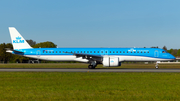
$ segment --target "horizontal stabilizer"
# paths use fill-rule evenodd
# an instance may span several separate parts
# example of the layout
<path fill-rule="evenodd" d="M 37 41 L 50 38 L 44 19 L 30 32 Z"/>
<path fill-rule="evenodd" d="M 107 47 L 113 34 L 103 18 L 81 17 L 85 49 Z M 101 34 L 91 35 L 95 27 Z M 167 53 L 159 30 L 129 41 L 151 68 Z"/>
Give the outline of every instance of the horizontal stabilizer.
<path fill-rule="evenodd" d="M 13 53 L 11 52 L 20 53 L 25 53 L 20 51 L 19 51 L 8 48 L 4 48 L 6 49 L 6 52 Z"/>

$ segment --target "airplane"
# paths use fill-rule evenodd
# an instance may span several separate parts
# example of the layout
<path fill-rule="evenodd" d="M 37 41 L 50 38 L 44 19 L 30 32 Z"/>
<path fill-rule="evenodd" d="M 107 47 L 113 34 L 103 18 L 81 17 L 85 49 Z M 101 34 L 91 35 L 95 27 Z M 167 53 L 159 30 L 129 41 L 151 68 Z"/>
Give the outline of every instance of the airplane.
<path fill-rule="evenodd" d="M 128 61 L 145 61 L 143 62 L 152 61 L 169 61 L 177 59 L 172 55 L 164 50 L 159 48 L 32 48 L 27 42 L 21 35 L 14 27 L 9 27 L 9 30 L 13 47 L 13 49 L 7 49 L 6 53 L 7 52 L 14 54 L 19 55 L 26 57 L 42 60 L 55 61 L 76 61 L 90 64 L 88 66 L 89 69 L 95 69 L 95 67 L 99 64 L 103 64 L 104 67 L 116 67 L 121 66 L 121 62 Z M 158 64 L 154 67 L 158 68 Z"/>

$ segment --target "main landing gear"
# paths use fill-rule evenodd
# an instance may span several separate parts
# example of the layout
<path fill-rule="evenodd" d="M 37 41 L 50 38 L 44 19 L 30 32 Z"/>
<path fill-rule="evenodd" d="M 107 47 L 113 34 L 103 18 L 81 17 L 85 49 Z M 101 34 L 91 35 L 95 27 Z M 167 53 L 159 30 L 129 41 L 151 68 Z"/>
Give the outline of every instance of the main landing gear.
<path fill-rule="evenodd" d="M 88 68 L 91 69 L 95 69 L 95 66 L 91 65 L 89 65 Z"/>
<path fill-rule="evenodd" d="M 97 65 L 96 61 L 91 61 L 89 66 L 87 67 L 90 69 L 95 69 L 95 68 Z"/>

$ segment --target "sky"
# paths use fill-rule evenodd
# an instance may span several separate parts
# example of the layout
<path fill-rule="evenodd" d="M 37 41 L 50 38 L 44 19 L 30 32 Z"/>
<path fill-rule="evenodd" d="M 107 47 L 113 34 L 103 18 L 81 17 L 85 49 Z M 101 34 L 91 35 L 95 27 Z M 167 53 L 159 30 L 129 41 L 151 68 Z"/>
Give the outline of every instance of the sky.
<path fill-rule="evenodd" d="M 0 7 L 0 43 L 11 43 L 8 27 L 15 27 L 21 34 L 26 40 L 31 39 L 37 42 L 37 43 L 41 42 L 50 41 L 54 43 L 59 47 L 148 47 L 157 46 L 161 49 L 164 45 L 169 49 L 180 49 L 180 45 L 179 41 L 180 37 L 180 0 L 1 0 Z"/>

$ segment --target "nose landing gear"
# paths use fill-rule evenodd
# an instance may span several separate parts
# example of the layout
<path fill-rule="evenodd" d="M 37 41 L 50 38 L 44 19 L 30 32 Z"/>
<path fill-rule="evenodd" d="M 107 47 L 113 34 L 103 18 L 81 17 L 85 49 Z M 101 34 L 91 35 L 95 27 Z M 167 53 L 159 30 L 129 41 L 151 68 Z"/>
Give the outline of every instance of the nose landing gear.
<path fill-rule="evenodd" d="M 157 69 L 160 67 L 158 66 L 160 62 L 161 61 L 157 61 L 155 67 Z"/>
<path fill-rule="evenodd" d="M 157 69 L 159 68 L 157 63 L 155 66 L 156 70 Z"/>

